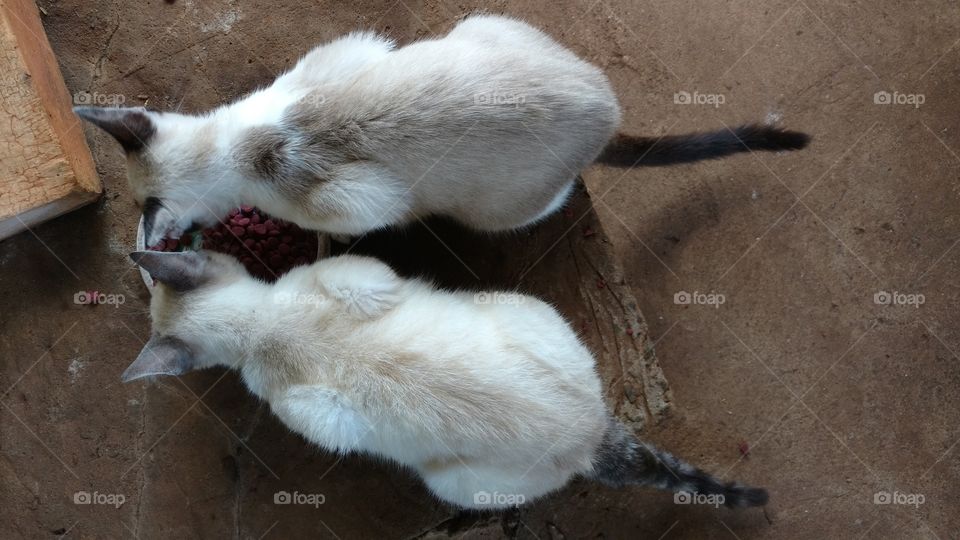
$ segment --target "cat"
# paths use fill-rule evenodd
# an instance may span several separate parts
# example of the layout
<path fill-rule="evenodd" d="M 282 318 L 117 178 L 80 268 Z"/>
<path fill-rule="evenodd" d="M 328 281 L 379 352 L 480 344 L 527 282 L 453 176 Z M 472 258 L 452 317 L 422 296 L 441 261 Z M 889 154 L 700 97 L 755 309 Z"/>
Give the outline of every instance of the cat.
<path fill-rule="evenodd" d="M 266 402 L 285 425 L 315 444 L 335 453 L 361 453 L 390 459 L 415 471 L 435 496 L 458 507 L 484 509 L 512 507 L 554 492 L 578 475 L 610 486 L 643 485 L 714 498 L 715 504 L 739 507 L 766 505 L 766 490 L 724 482 L 638 439 L 606 409 L 593 357 L 559 313 L 544 301 L 516 293 L 478 293 L 443 291 L 424 281 L 402 278 L 377 259 L 352 255 L 337 256 L 294 269 L 272 284 L 253 279 L 236 259 L 219 253 L 141 251 L 130 257 L 156 280 L 151 303 L 152 335 L 138 357 L 121 375 L 124 382 L 155 375 L 177 375 L 216 365 L 236 369 L 251 392 Z"/>
<path fill-rule="evenodd" d="M 476 15 L 465 18 L 443 38 L 421 40 L 399 48 L 386 38 L 367 32 L 355 32 L 313 49 L 270 86 L 200 116 L 133 108 L 75 107 L 76 114 L 112 134 L 126 150 L 128 177 L 134 197 L 143 209 L 147 246 L 167 237 L 176 237 L 193 225 L 209 227 L 241 203 L 259 207 L 267 213 L 307 228 L 339 235 L 355 235 L 435 214 L 447 215 L 479 231 L 505 231 L 531 226 L 562 207 L 579 173 L 595 161 L 621 167 L 684 163 L 753 150 L 792 150 L 806 147 L 809 136 L 768 126 L 748 125 L 710 133 L 653 138 L 616 135 L 622 113 L 606 75 L 542 32 L 518 20 L 500 16 Z"/>

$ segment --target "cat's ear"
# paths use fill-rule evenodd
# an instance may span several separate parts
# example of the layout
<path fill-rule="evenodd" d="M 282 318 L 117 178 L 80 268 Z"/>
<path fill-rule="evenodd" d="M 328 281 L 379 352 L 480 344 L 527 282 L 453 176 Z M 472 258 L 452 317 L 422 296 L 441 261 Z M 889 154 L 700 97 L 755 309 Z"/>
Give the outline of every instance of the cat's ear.
<path fill-rule="evenodd" d="M 155 280 L 169 286 L 179 292 L 192 290 L 210 281 L 214 276 L 210 258 L 206 253 L 192 251 L 176 252 L 138 251 L 130 254 L 130 258 L 139 266 L 148 272 Z"/>
<path fill-rule="evenodd" d="M 110 134 L 121 144 L 125 151 L 130 152 L 142 149 L 156 133 L 156 126 L 146 109 L 141 107 L 131 108 L 119 108 L 78 106 L 73 109 L 78 116 L 93 123 Z"/>
<path fill-rule="evenodd" d="M 182 229 L 178 227 L 179 217 L 172 212 L 163 204 L 162 200 L 156 197 L 147 197 L 143 205 L 143 228 L 145 243 L 148 247 L 155 245 L 168 236 L 178 236 L 182 233 Z"/>
<path fill-rule="evenodd" d="M 180 375 L 191 371 L 194 366 L 193 353 L 187 344 L 181 340 L 173 337 L 162 337 L 152 336 L 136 359 L 124 372 L 121 377 L 123 382 L 127 382 L 144 377 L 159 375 Z"/>

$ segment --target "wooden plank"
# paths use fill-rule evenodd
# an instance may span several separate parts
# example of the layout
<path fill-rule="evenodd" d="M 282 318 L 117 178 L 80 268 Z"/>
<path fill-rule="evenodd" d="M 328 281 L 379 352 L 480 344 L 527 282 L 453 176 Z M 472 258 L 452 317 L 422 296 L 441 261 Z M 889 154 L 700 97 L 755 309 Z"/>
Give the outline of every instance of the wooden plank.
<path fill-rule="evenodd" d="M 55 57 L 44 32 L 36 5 L 31 0 L 0 0 L 0 124 L 0 238 L 5 238 L 29 226 L 54 217 L 96 199 L 101 192 L 101 185 L 78 118 L 72 111 L 72 101 L 64 83 Z"/>

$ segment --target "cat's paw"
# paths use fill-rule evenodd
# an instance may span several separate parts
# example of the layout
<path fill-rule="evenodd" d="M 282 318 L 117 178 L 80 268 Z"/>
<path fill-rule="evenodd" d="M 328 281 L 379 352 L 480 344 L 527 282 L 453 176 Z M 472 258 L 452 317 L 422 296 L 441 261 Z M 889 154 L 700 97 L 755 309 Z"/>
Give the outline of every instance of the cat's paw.
<path fill-rule="evenodd" d="M 344 304 L 350 314 L 366 318 L 374 318 L 380 316 L 397 304 L 399 298 L 396 292 L 396 286 L 391 283 L 383 283 L 370 288 L 350 288 L 337 290 L 335 294 Z"/>
<path fill-rule="evenodd" d="M 381 315 L 395 306 L 400 300 L 402 281 L 389 266 L 373 258 L 351 255 L 345 255 L 322 260 L 318 267 L 317 284 L 327 290 L 331 296 L 342 305 L 348 314 L 364 318 L 373 318 Z"/>

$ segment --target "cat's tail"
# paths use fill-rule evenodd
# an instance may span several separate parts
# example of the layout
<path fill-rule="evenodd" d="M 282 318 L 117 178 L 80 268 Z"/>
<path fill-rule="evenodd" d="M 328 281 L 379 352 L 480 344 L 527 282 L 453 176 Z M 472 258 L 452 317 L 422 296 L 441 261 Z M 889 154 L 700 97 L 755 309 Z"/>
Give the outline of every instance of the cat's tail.
<path fill-rule="evenodd" d="M 665 452 L 638 440 L 616 419 L 611 418 L 606 433 L 593 458 L 593 468 L 588 476 L 597 481 L 615 487 L 631 484 L 647 485 L 676 492 L 675 500 L 681 503 L 695 502 L 699 498 L 704 498 L 704 503 L 736 507 L 764 506 L 769 499 L 766 489 L 749 487 L 733 482 L 725 482 Z"/>
<path fill-rule="evenodd" d="M 786 130 L 771 126 L 751 124 L 731 129 L 724 129 L 711 132 L 664 136 L 659 138 L 634 136 L 623 134 L 616 135 L 606 146 L 595 162 L 618 167 L 665 166 L 719 158 L 742 152 L 757 151 L 774 151 L 797 150 L 806 147 L 810 140 L 810 136 L 804 133 Z"/>

